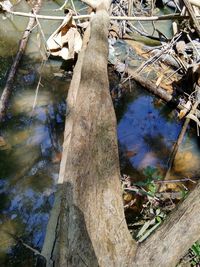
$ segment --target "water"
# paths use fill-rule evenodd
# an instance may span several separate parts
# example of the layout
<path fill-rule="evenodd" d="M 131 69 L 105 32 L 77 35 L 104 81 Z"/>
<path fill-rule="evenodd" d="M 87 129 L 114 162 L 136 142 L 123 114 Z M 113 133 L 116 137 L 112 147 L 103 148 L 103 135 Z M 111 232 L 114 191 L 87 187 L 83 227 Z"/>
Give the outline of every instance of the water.
<path fill-rule="evenodd" d="M 53 203 L 55 186 L 58 176 L 64 125 L 65 109 L 65 100 L 70 80 L 70 74 L 63 76 L 62 61 L 48 60 L 42 69 L 42 58 L 44 51 L 39 30 L 35 29 L 31 35 L 30 41 L 17 75 L 6 121 L 0 128 L 0 232 L 1 239 L 0 244 L 0 266 L 36 266 L 37 258 L 31 250 L 26 247 L 26 244 L 40 251 L 42 247 L 50 210 Z M 136 180 L 141 178 L 141 173 L 144 168 L 150 165 L 165 170 L 172 146 L 176 139 L 181 128 L 181 122 L 176 119 L 174 114 L 151 96 L 133 84 L 131 92 L 127 94 L 116 109 L 118 120 L 118 133 L 121 161 L 121 172 L 134 176 Z M 17 45 L 27 22 L 27 18 L 18 17 L 3 21 L 0 16 L 0 93 L 2 92 L 6 79 L 6 75 L 12 63 L 13 57 L 17 50 Z M 194 170 L 198 164 L 199 155 L 197 142 L 191 132 L 186 138 L 181 151 L 182 158 L 190 158 L 190 154 L 185 156 L 185 151 L 191 151 L 196 158 Z M 41 21 L 41 25 L 47 39 L 60 23 L 53 21 Z M 58 3 L 51 1 L 45 1 L 43 8 L 43 14 L 59 7 Z M 28 7 L 26 2 L 21 1 L 16 8 L 21 11 L 27 11 Z M 35 101 L 36 90 L 40 74 L 42 78 L 36 102 Z M 61 11 L 55 13 L 62 15 Z M 117 86 L 117 77 L 115 82 Z M 34 102 L 36 103 L 33 110 Z M 181 170 L 183 174 L 185 170 Z"/>
<path fill-rule="evenodd" d="M 59 164 L 60 160 L 63 135 L 65 110 L 65 101 L 69 84 L 69 77 L 63 77 L 62 61 L 48 60 L 42 69 L 42 63 L 41 54 L 44 55 L 37 29 L 35 29 L 32 34 L 28 47 L 19 68 L 14 85 L 14 89 L 9 108 L 6 122 L 1 125 L 0 132 L 1 139 L 0 146 L 0 234 L 1 238 L 0 245 L 0 266 L 35 266 L 37 260 L 33 252 L 25 247 L 21 241 L 36 249 L 41 250 L 51 207 L 53 203 L 55 186 L 58 178 Z M 2 91 L 6 80 L 6 76 L 12 63 L 13 57 L 17 50 L 18 43 L 27 22 L 27 18 L 15 18 L 4 20 L 0 16 L 0 64 L 0 94 Z M 60 22 L 42 22 L 42 26 L 47 38 L 51 33 L 54 27 L 58 26 Z M 33 105 L 35 101 L 36 90 L 40 74 L 42 78 L 34 110 Z M 48 6 L 46 1 L 43 9 L 58 8 L 59 6 L 51 1 Z M 21 11 L 27 11 L 28 9 L 26 2 L 21 2 L 17 8 Z M 37 52 L 41 49 L 41 53 Z"/>
<path fill-rule="evenodd" d="M 117 108 L 118 125 L 117 129 L 120 154 L 121 170 L 122 173 L 130 176 L 135 183 L 144 179 L 144 170 L 149 166 L 157 169 L 160 174 L 164 177 L 167 170 L 170 157 L 175 143 L 182 128 L 182 122 L 177 117 L 177 112 L 171 110 L 164 104 L 135 84 L 134 82 L 132 85 L 132 89 L 125 97 L 122 104 Z M 196 179 L 199 177 L 200 169 L 199 161 L 200 162 L 199 140 L 197 136 L 195 125 L 191 124 L 192 126 L 188 130 L 178 151 L 173 164 L 171 172 L 168 179 L 174 180 L 186 178 L 192 178 Z M 189 189 L 193 188 L 194 184 L 190 182 L 187 185 Z"/>

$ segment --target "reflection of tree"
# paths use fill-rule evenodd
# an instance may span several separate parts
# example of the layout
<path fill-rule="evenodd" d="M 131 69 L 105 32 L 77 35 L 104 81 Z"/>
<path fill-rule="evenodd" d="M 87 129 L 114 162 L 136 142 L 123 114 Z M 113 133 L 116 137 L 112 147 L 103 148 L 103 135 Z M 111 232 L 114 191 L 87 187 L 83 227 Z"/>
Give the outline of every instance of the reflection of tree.
<path fill-rule="evenodd" d="M 19 242 L 12 248 L 12 250 L 3 257 L 5 258 L 0 259 L 0 262 L 1 266 L 12 267 L 25 267 L 30 266 L 30 267 L 34 266 L 38 266 L 36 265 L 37 264 L 38 258 L 32 251 L 28 249 Z M 39 266 L 42 267 L 42 265 L 38 265 Z"/>
<path fill-rule="evenodd" d="M 151 151 L 153 151 L 153 152 L 159 160 L 163 161 L 164 164 L 167 164 L 167 160 L 169 157 L 171 150 L 169 147 L 167 147 L 166 143 L 165 143 L 163 135 L 159 134 L 158 134 L 155 136 L 154 136 L 147 134 L 148 135 L 144 135 L 143 138 L 144 142 L 149 146 Z"/>
<path fill-rule="evenodd" d="M 118 124 L 122 118 L 123 120 L 123 117 L 126 111 L 127 111 L 128 105 L 136 100 L 142 94 L 143 94 L 142 90 L 140 90 L 141 87 L 133 81 L 132 82 L 131 80 L 129 85 L 129 82 L 123 84 L 121 91 L 122 89 L 122 93 L 123 97 L 120 100 L 119 104 L 115 107 L 115 111 L 117 118 Z M 130 85 L 131 83 L 131 88 L 130 90 Z"/>
<path fill-rule="evenodd" d="M 154 100 L 154 108 L 159 110 L 159 116 L 165 120 L 167 122 L 175 123 L 176 122 L 178 123 L 178 121 L 176 121 L 176 120 L 174 108 L 169 107 L 168 105 L 163 103 L 162 105 L 157 105 L 157 103 L 158 99 L 156 97 Z"/>
<path fill-rule="evenodd" d="M 133 166 L 130 160 L 125 153 L 126 149 L 123 145 L 119 143 L 118 148 L 119 146 L 119 156 L 121 175 L 125 174 L 130 176 L 133 182 L 143 181 L 145 178 L 145 177 L 142 171 L 140 171 Z"/>

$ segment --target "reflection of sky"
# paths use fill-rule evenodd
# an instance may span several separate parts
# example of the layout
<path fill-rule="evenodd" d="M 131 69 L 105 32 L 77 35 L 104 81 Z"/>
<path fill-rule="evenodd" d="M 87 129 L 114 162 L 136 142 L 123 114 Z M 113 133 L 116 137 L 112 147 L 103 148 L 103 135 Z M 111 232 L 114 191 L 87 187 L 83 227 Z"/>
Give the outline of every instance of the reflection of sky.
<path fill-rule="evenodd" d="M 16 168 L 10 173 L 9 177 L 5 177 L 5 180 L 0 179 L 0 193 L 4 193 L 7 195 L 8 205 L 3 207 L 0 212 L 3 217 L 0 220 L 0 224 L 7 224 L 8 221 L 16 222 L 19 227 L 23 229 L 22 238 L 29 244 L 36 248 L 41 248 L 43 243 L 50 210 L 53 204 L 54 196 L 55 184 L 58 177 L 58 168 L 52 163 L 51 158 L 54 147 L 52 143 L 51 135 L 52 127 L 57 123 L 63 123 L 61 115 L 55 113 L 55 110 L 49 104 L 48 107 L 36 107 L 31 123 L 26 125 L 21 125 L 19 121 L 20 131 L 27 133 L 27 126 L 30 130 L 28 135 L 19 135 L 19 142 L 12 147 L 11 154 L 6 154 L 7 160 L 8 162 L 12 163 L 12 154 L 15 161 Z M 14 130 L 10 135 L 10 141 L 15 134 Z M 20 137 L 24 138 L 22 143 L 20 141 Z M 30 167 L 27 170 L 24 164 Z M 59 121 L 55 121 L 58 115 Z M 65 110 L 61 106 L 61 111 Z"/>
<path fill-rule="evenodd" d="M 155 143 L 156 140 L 161 141 L 169 148 L 173 145 L 173 143 L 176 139 L 180 130 L 180 125 L 174 121 L 170 121 L 166 119 L 160 115 L 160 110 L 155 108 L 153 102 L 153 97 L 149 96 L 141 96 L 127 106 L 127 110 L 118 124 L 118 139 L 123 150 L 126 151 L 136 151 L 136 155 L 129 158 L 131 164 L 135 167 L 145 167 L 148 165 L 155 165 L 158 163 L 162 163 L 160 159 L 156 156 L 150 144 L 148 144 L 148 139 L 154 140 Z M 146 165 L 144 162 L 146 158 Z"/>

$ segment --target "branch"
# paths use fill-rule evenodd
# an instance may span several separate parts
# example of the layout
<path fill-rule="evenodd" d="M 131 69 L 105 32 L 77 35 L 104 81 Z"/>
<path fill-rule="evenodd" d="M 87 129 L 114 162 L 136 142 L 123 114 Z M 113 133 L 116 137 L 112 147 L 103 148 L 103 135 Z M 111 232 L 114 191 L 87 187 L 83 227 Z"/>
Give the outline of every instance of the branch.
<path fill-rule="evenodd" d="M 183 16 L 179 14 L 170 14 L 172 15 L 153 16 L 149 17 L 139 16 L 138 17 L 134 16 L 110 16 L 110 20 L 117 20 L 136 21 L 155 21 L 166 20 L 170 20 L 174 19 L 175 20 L 179 20 L 190 19 L 190 16 Z M 16 16 L 20 16 L 27 17 L 35 18 L 35 15 L 31 13 L 19 12 L 11 11 L 7 10 L 6 13 L 11 14 Z M 37 15 L 38 20 L 39 19 L 54 20 L 62 20 L 66 17 L 64 16 L 55 16 L 41 15 Z M 93 16 L 91 15 L 77 15 L 72 17 L 74 18 L 72 19 L 76 20 L 83 19 L 81 20 L 89 19 Z M 200 19 L 200 16 L 196 16 L 197 19 Z"/>
<path fill-rule="evenodd" d="M 29 36 L 34 25 L 35 21 L 35 16 L 34 14 L 32 18 L 32 15 L 29 20 L 28 24 L 24 32 L 20 42 L 17 54 L 12 65 L 9 73 L 8 76 L 0 101 L 0 122 L 2 122 L 4 120 L 8 104 L 10 96 L 12 92 L 13 84 L 16 72 L 19 65 L 21 59 L 25 51 Z M 33 9 L 33 12 L 36 13 L 40 10 L 41 2 L 41 0 L 38 0 L 35 5 Z"/>
<path fill-rule="evenodd" d="M 143 243 L 139 245 L 137 252 L 136 259 L 136 266 L 141 266 L 141 261 L 143 266 L 147 266 L 152 267 L 157 266 L 168 267 L 175 266 L 179 260 L 187 251 L 198 238 L 200 238 L 200 212 L 199 214 L 200 206 L 200 200 L 199 196 L 200 192 L 200 183 L 198 183 L 196 187 L 182 203 L 178 207 L 176 211 L 172 212 L 160 228 L 151 236 Z"/>
<path fill-rule="evenodd" d="M 200 37 L 200 25 L 197 19 L 197 17 L 196 17 L 191 4 L 188 0 L 183 0 L 184 4 L 185 5 L 188 12 L 193 22 L 195 28 L 197 32 L 199 37 Z"/>

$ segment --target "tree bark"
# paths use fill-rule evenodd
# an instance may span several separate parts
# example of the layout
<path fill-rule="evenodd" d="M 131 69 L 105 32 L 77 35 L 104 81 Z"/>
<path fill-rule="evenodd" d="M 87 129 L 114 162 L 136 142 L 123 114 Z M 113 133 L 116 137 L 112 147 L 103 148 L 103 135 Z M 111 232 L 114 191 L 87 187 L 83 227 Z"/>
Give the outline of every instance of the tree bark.
<path fill-rule="evenodd" d="M 199 196 L 200 190 L 200 182 L 196 187 L 189 195 L 186 200 L 180 204 L 175 212 L 172 212 L 160 228 L 151 236 L 143 243 L 138 246 L 137 254 L 135 260 L 135 266 L 161 267 L 175 267 L 180 259 L 187 251 L 191 247 L 193 243 L 199 239 L 200 235 L 200 223 L 199 225 L 200 215 L 199 211 L 200 207 L 200 200 Z"/>
<path fill-rule="evenodd" d="M 129 266 L 133 258 L 135 249 L 133 245 L 134 243 L 128 231 L 124 217 L 119 176 L 119 167 L 118 150 L 116 134 L 116 121 L 111 98 L 109 92 L 109 85 L 107 75 L 107 66 L 108 46 L 107 37 L 108 33 L 109 17 L 107 11 L 97 8 L 97 12 L 92 19 L 91 24 L 91 36 L 84 57 L 82 66 L 80 83 L 76 97 L 76 101 L 75 106 L 71 109 L 66 122 L 66 130 L 68 127 L 68 119 L 73 123 L 71 130 L 70 137 L 65 134 L 64 157 L 61 164 L 64 168 L 63 185 L 64 189 L 61 209 L 62 213 L 60 223 L 61 227 L 60 236 L 60 249 L 59 266 L 84 266 L 83 262 L 87 266 Z M 124 255 L 131 255 L 125 258 Z"/>
<path fill-rule="evenodd" d="M 179 259 L 200 236 L 199 212 L 200 206 L 199 192 L 200 183 L 196 188 L 174 213 L 172 213 L 158 231 L 141 244 L 137 245 L 128 231 L 124 215 L 121 192 L 118 151 L 116 131 L 116 119 L 109 91 L 107 68 L 108 44 L 107 38 L 108 32 L 109 18 L 106 5 L 100 5 L 90 23 L 90 37 L 86 39 L 75 69 L 67 100 L 68 113 L 66 119 L 62 159 L 60 169 L 58 188 L 56 205 L 53 211 L 57 212 L 54 227 L 48 227 L 46 239 L 53 234 L 51 230 L 53 229 L 55 238 L 50 253 L 44 249 L 43 256 L 51 258 L 55 266 L 61 266 L 80 267 L 84 266 L 95 267 L 99 266 L 104 267 L 129 267 L 133 266 L 164 267 L 173 267 Z"/>

